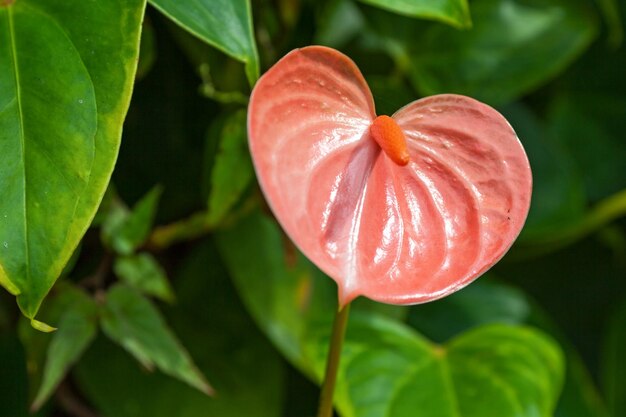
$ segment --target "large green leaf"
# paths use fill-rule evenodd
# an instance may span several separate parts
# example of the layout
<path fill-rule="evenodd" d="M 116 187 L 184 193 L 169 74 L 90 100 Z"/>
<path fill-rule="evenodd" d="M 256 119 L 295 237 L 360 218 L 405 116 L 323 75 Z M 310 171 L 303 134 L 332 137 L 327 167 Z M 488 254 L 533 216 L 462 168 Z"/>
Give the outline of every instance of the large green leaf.
<path fill-rule="evenodd" d="M 2 159 L 0 181 L 0 283 L 18 297 L 18 302 L 25 316 L 32 318 L 93 218 L 109 180 L 118 151 L 122 124 L 129 102 L 137 59 L 139 35 L 145 0 L 100 0 L 89 2 L 77 0 L 21 0 L 0 9 L 0 154 Z"/>
<path fill-rule="evenodd" d="M 134 356 L 147 369 L 152 370 L 155 366 L 163 372 L 177 378 L 204 393 L 208 395 L 214 392 L 193 362 L 190 356 L 167 325 L 157 309 L 137 291 L 119 283 L 108 291 L 102 315 L 102 330 L 112 340 L 116 342 Z"/>
<path fill-rule="evenodd" d="M 175 331 L 196 361 L 200 369 L 209 376 L 216 390 L 216 397 L 210 398 L 180 382 L 160 374 L 143 372 L 135 361 L 118 348 L 99 339 L 78 365 L 76 375 L 84 394 L 104 416 L 127 417 L 147 416 L 156 417 L 240 417 L 244 416 L 265 417 L 278 417 L 283 403 L 283 360 L 258 330 L 239 302 L 215 251 L 210 245 L 201 244 L 182 263 L 182 267 L 173 273 L 179 303 L 165 311 Z"/>
<path fill-rule="evenodd" d="M 488 278 L 483 279 L 460 291 L 436 302 L 410 307 L 409 323 L 418 330 L 428 337 L 439 342 L 445 342 L 466 331 L 481 325 L 496 323 L 502 323 L 522 325 L 535 325 L 552 335 L 557 335 L 561 333 L 541 309 L 519 290 Z M 604 404 L 592 379 L 571 343 L 566 340 L 564 336 L 559 336 L 559 340 L 566 353 L 566 373 L 563 390 L 554 414 L 555 417 L 604 417 L 608 415 Z"/>
<path fill-rule="evenodd" d="M 360 0 L 361 2 L 373 5 L 405 16 L 432 19 L 442 21 L 458 28 L 466 28 L 471 26 L 471 22 L 468 4 L 466 0 L 367 0 Z"/>
<path fill-rule="evenodd" d="M 199 0 L 191 2 L 183 2 L 176 0 L 150 0 L 150 3 L 178 24 L 204 41 L 210 44 L 236 59 L 246 64 L 246 72 L 250 85 L 254 85 L 259 76 L 259 63 L 252 23 L 252 14 L 250 0 Z"/>
<path fill-rule="evenodd" d="M 547 416 L 551 415 L 560 391 L 563 366 L 560 350 L 549 338 L 530 328 L 501 325 L 481 327 L 462 335 L 443 345 L 434 345 L 405 325 L 372 311 L 356 308 L 348 326 L 336 393 L 336 403 L 343 417 L 360 416 Z M 335 309 L 334 285 L 300 256 L 286 256 L 282 239 L 276 225 L 257 213 L 218 237 L 218 244 L 241 295 L 249 310 L 270 338 L 295 366 L 319 383 L 324 370 L 333 313 Z"/>
<path fill-rule="evenodd" d="M 388 50 L 407 71 L 412 82 L 422 94 L 456 93 L 468 95 L 493 105 L 506 103 L 532 90 L 552 78 L 570 64 L 589 44 L 595 35 L 597 26 L 593 12 L 578 1 L 560 0 L 476 0 L 471 3 L 473 27 L 466 31 L 459 31 L 442 25 L 416 26 L 409 19 L 388 15 L 374 14 L 368 22 L 379 40 L 378 48 Z"/>

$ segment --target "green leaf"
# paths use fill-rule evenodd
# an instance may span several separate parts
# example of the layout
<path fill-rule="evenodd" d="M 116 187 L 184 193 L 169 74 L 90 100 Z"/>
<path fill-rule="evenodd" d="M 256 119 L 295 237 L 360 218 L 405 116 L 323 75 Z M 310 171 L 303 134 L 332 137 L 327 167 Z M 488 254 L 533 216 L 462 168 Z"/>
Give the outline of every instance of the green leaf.
<path fill-rule="evenodd" d="M 405 16 L 437 20 L 448 24 L 457 28 L 469 28 L 472 24 L 470 16 L 469 7 L 466 0 L 364 0 L 360 0 L 361 2 L 376 6 Z"/>
<path fill-rule="evenodd" d="M 136 77 L 139 80 L 145 77 L 152 68 L 153 67 L 157 57 L 156 35 L 152 24 L 149 19 L 145 19 L 142 26 L 139 59 Z"/>
<path fill-rule="evenodd" d="M 169 328 L 158 311 L 151 303 L 132 288 L 119 284 L 110 289 L 106 297 L 106 301 L 102 315 L 102 329 L 109 338 L 119 344 L 130 353 L 144 366 L 149 370 L 156 367 L 166 374 L 175 377 L 206 394 L 211 395 L 213 391 L 193 362 L 190 356 Z"/>
<path fill-rule="evenodd" d="M 444 93 L 456 93 L 468 95 L 492 105 L 504 104 L 533 90 L 546 82 L 562 71 L 585 50 L 595 36 L 597 24 L 593 12 L 578 1 L 560 0 L 537 1 L 505 0 L 478 0 L 471 2 L 473 26 L 471 30 L 459 31 L 442 25 L 414 26 L 409 19 L 391 16 L 375 15 L 370 18 L 370 24 L 380 41 L 379 48 L 389 52 L 407 72 L 414 86 L 424 95 Z"/>
<path fill-rule="evenodd" d="M 78 365 L 74 374 L 86 398 L 105 416 L 128 417 L 146 416 L 157 417 L 240 417 L 244 416 L 267 417 L 280 416 L 283 405 L 284 362 L 245 312 L 212 245 L 200 244 L 180 263 L 181 267 L 172 273 L 179 302 L 165 311 L 174 329 L 203 372 L 209 374 L 217 396 L 209 398 L 183 383 L 158 373 L 146 373 L 125 353 L 104 340 L 98 340 Z"/>
<path fill-rule="evenodd" d="M 145 294 L 156 297 L 168 302 L 174 302 L 174 294 L 167 278 L 166 273 L 153 256 L 147 253 L 141 253 L 133 255 L 122 257 L 116 259 L 113 266 L 115 274 L 124 282 Z"/>
<path fill-rule="evenodd" d="M 568 151 L 550 132 L 548 128 L 530 108 L 520 103 L 513 103 L 500 109 L 516 131 L 527 153 L 533 174 L 533 195 L 529 215 L 520 237 L 520 242 L 532 242 L 543 237 L 552 235 L 562 229 L 577 223 L 583 218 L 587 209 L 587 200 L 582 175 Z"/>
<path fill-rule="evenodd" d="M 603 15 L 608 32 L 607 42 L 611 47 L 616 48 L 620 46 L 623 40 L 624 33 L 623 32 L 623 23 L 620 14 L 620 6 L 618 0 L 595 0 Z"/>
<path fill-rule="evenodd" d="M 585 192 L 589 199 L 594 202 L 626 188 L 626 143 L 623 139 L 624 129 L 623 121 L 626 117 L 626 97 L 598 94 L 568 93 L 559 95 L 551 105 L 549 122 L 551 133 L 557 142 L 571 157 L 580 172 L 584 173 Z"/>
<path fill-rule="evenodd" d="M 495 323 L 510 324 L 527 324 L 531 313 L 531 306 L 522 292 L 514 288 L 493 282 L 493 277 L 484 275 L 481 280 L 456 293 L 452 294 L 437 302 L 421 304 L 410 308 L 408 323 L 414 327 L 432 340 L 442 343 L 463 332 L 482 325 Z"/>
<path fill-rule="evenodd" d="M 98 309 L 94 300 L 81 293 L 82 296 L 69 305 L 60 318 L 58 329 L 54 334 L 48 348 L 46 361 L 42 381 L 32 407 L 34 410 L 39 409 L 54 391 L 70 368 L 81 356 L 96 336 L 98 319 Z"/>
<path fill-rule="evenodd" d="M 246 72 L 250 85 L 253 86 L 259 76 L 259 63 L 252 24 L 252 14 L 250 0 L 201 0 L 193 2 L 182 2 L 175 0 L 150 0 L 150 3 L 179 25 L 199 38 L 234 58 L 246 64 Z"/>
<path fill-rule="evenodd" d="M 623 354 L 626 343 L 626 302 L 623 302 L 617 310 L 611 320 L 606 340 L 604 346 L 604 351 L 602 367 L 602 377 L 604 388 L 609 406 L 609 409 L 614 417 L 626 415 L 626 359 Z"/>
<path fill-rule="evenodd" d="M 326 3 L 321 12 L 321 16 L 317 23 L 317 30 L 315 36 L 315 43 L 340 49 L 359 34 L 363 30 L 365 23 L 362 13 L 355 3 L 351 0 L 335 0 Z"/>
<path fill-rule="evenodd" d="M 561 333 L 535 302 L 531 302 L 526 295 L 517 289 L 486 277 L 462 290 L 435 302 L 410 307 L 409 323 L 424 335 L 439 342 L 445 342 L 464 332 L 481 325 L 496 323 L 503 323 L 519 325 L 533 325 L 552 335 L 558 335 L 558 339 L 566 354 L 566 373 L 563 390 L 554 414 L 555 417 L 607 417 L 608 414 L 592 379 L 573 346 Z"/>
<path fill-rule="evenodd" d="M 241 110 L 232 114 L 225 120 L 220 132 L 219 146 L 211 172 L 211 189 L 208 204 L 209 211 L 208 218 L 208 223 L 218 223 L 238 201 L 249 185 L 254 176 L 254 172 L 247 143 L 246 118 L 246 111 Z"/>
<path fill-rule="evenodd" d="M 406 326 L 385 316 L 355 308 L 349 323 L 336 392 L 336 404 L 344 417 L 361 416 L 503 416 L 508 415 L 531 416 L 550 416 L 560 393 L 563 365 L 560 350 L 549 338 L 529 328 L 500 325 L 481 327 L 460 336 L 443 346 L 434 345 Z M 218 236 L 218 244 L 242 298 L 259 325 L 292 363 L 307 375 L 319 382 L 324 371 L 332 318 L 336 302 L 334 285 L 300 256 L 291 261 L 285 256 L 283 244 L 277 225 L 257 214 Z"/>
<path fill-rule="evenodd" d="M 31 319 L 35 316 L 43 299 L 67 262 L 94 216 L 111 174 L 119 146 L 122 124 L 129 102 L 137 59 L 140 25 L 145 5 L 143 0 L 100 0 L 89 2 L 77 0 L 22 0 L 0 8 L 0 154 L 2 159 L 0 181 L 0 246 L 0 283 L 18 297 L 18 302 L 24 314 Z"/>
<path fill-rule="evenodd" d="M 118 253 L 124 255 L 130 255 L 139 247 L 143 244 L 148 237 L 155 217 L 160 196 L 162 191 L 161 187 L 156 186 L 139 201 L 136 204 L 130 212 L 121 204 L 113 205 L 106 220 L 102 230 L 104 242 L 109 245 Z"/>

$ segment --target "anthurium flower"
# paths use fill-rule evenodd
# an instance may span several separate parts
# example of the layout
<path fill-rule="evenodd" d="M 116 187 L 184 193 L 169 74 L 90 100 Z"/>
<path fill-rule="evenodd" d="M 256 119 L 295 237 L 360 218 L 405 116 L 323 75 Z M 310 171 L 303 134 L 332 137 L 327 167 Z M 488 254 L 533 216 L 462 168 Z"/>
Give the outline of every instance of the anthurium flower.
<path fill-rule="evenodd" d="M 391 116 L 377 116 L 372 95 L 365 80 L 354 62 L 338 51 L 326 47 L 313 46 L 291 51 L 270 69 L 258 82 L 251 96 L 248 115 L 249 144 L 260 185 L 274 214 L 288 235 L 304 254 L 338 283 L 340 304 L 344 305 L 360 295 L 382 302 L 397 304 L 415 304 L 437 299 L 460 289 L 482 274 L 503 256 L 520 232 L 529 209 L 532 179 L 527 157 L 512 127 L 496 110 L 469 97 L 449 94 L 428 97 L 410 103 Z"/>

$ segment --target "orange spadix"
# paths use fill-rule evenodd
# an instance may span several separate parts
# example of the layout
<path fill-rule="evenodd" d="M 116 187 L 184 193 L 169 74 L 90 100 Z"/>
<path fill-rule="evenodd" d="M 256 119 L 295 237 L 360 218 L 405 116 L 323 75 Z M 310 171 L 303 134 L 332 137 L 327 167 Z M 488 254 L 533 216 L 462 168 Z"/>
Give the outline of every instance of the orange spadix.
<path fill-rule="evenodd" d="M 372 123 L 370 127 L 370 132 L 374 139 L 392 161 L 398 165 L 403 166 L 407 165 L 410 158 L 407 148 L 405 136 L 401 129 L 392 117 L 381 115 L 376 118 Z"/>

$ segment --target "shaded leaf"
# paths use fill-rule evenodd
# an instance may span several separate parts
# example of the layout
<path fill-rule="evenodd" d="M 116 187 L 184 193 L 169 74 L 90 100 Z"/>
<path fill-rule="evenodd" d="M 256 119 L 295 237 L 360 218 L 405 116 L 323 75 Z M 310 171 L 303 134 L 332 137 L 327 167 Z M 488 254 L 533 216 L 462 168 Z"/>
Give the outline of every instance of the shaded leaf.
<path fill-rule="evenodd" d="M 0 229 L 0 283 L 18 296 L 18 302 L 25 315 L 32 318 L 93 218 L 109 180 L 119 147 L 122 124 L 129 102 L 137 60 L 140 25 L 144 10 L 144 0 L 98 0 L 93 2 L 50 0 L 22 0 L 7 7 L 0 7 L 0 98 L 0 115 L 3 168 L 0 185 L 3 198 L 0 204 L 0 220 L 8 223 Z"/>
<path fill-rule="evenodd" d="M 108 215 L 102 230 L 104 242 L 110 245 L 115 251 L 123 255 L 128 255 L 134 252 L 137 248 L 143 244 L 148 237 L 153 223 L 162 189 L 156 186 L 139 201 L 136 204 L 130 212 L 121 204 L 113 205 Z"/>
<path fill-rule="evenodd" d="M 152 69 L 157 57 L 156 35 L 152 24 L 150 20 L 145 19 L 142 26 L 139 59 L 136 77 L 137 79 L 141 79 Z"/>
<path fill-rule="evenodd" d="M 428 303 L 411 307 L 408 320 L 409 324 L 431 339 L 439 343 L 443 343 L 463 332 L 482 325 L 495 323 L 510 324 L 527 324 L 531 313 L 531 306 L 522 292 L 512 287 L 494 283 L 492 277 L 483 277 L 480 281 L 435 303 Z"/>
<path fill-rule="evenodd" d="M 165 301 L 171 302 L 174 301 L 174 295 L 164 270 L 153 256 L 148 253 L 142 253 L 123 257 L 116 258 L 113 266 L 115 273 L 122 281 L 135 288 L 144 294 L 157 297 Z"/>
<path fill-rule="evenodd" d="M 41 388 L 45 370 L 47 363 L 51 341 L 56 339 L 59 331 L 49 334 L 34 330 L 28 321 L 24 319 L 19 321 L 18 330 L 18 335 L 25 349 L 27 358 L 30 390 L 30 399 L 31 403 Z M 53 292 L 43 305 L 40 314 L 44 321 L 60 326 L 65 312 L 72 311 L 86 311 L 91 309 L 92 299 L 82 290 L 64 279 L 56 284 Z M 74 316 L 80 313 L 70 313 Z"/>
<path fill-rule="evenodd" d="M 360 0 L 361 2 L 373 5 L 405 16 L 437 20 L 458 28 L 466 28 L 471 27 L 471 22 L 469 8 L 466 0 L 437 0 L 439 1 L 426 0 Z"/>
<path fill-rule="evenodd" d="M 515 103 L 502 108 L 503 113 L 513 126 L 522 142 L 527 153 L 533 174 L 533 195 L 531 201 L 531 206 L 527 220 L 519 240 L 525 242 L 551 235 L 565 227 L 578 223 L 583 217 L 587 209 L 586 195 L 583 182 L 583 176 L 563 145 L 550 134 L 546 126 L 530 108 L 519 103 Z"/>
<path fill-rule="evenodd" d="M 336 403 L 343 416 L 415 416 L 416 410 L 423 410 L 424 415 L 459 416 L 509 415 L 550 416 L 560 392 L 563 368 L 561 353 L 555 344 L 537 331 L 521 327 L 494 325 L 478 328 L 462 335 L 443 346 L 434 345 L 404 325 L 374 313 L 355 309 L 348 326 L 336 393 Z M 320 381 L 323 374 L 335 300 L 331 281 L 318 272 L 300 256 L 290 264 L 285 262 L 280 235 L 274 223 L 255 214 L 231 230 L 218 235 L 218 244 L 239 291 L 250 312 L 270 338 L 295 366 L 315 380 Z M 305 291 L 299 290 L 307 283 Z M 247 262 L 240 261 L 244 255 Z"/>
<path fill-rule="evenodd" d="M 238 201 L 254 177 L 254 173 L 247 142 L 246 119 L 246 113 L 243 109 L 227 117 L 223 124 L 219 140 L 219 146 L 211 173 L 211 189 L 208 201 L 208 222 L 213 223 L 219 222 Z"/>
<path fill-rule="evenodd" d="M 203 376 L 193 363 L 191 358 L 164 321 L 158 310 L 145 298 L 131 288 L 118 284 L 108 291 L 102 315 L 102 329 L 109 338 L 119 344 L 130 353 L 144 366 L 150 370 L 156 366 L 161 371 L 182 381 L 208 395 L 212 394 L 212 389 L 205 380 Z"/>
<path fill-rule="evenodd" d="M 321 16 L 317 25 L 317 31 L 315 35 L 315 44 L 323 45 L 339 49 L 359 34 L 363 30 L 365 22 L 360 10 L 352 0 L 335 0 L 326 3 L 325 7 L 321 12 Z"/>
<path fill-rule="evenodd" d="M 58 331 L 54 333 L 48 347 L 46 361 L 42 381 L 32 407 L 38 410 L 55 390 L 70 368 L 81 356 L 93 340 L 97 332 L 97 318 L 98 309 L 94 300 L 81 293 L 80 297 L 70 304 L 61 316 L 58 325 Z"/>
<path fill-rule="evenodd" d="M 571 94 L 561 94 L 551 105 L 549 122 L 551 134 L 564 151 L 571 157 L 580 172 L 584 173 L 585 193 L 591 201 L 597 201 L 621 190 L 626 187 L 626 143 L 623 139 L 624 126 L 623 122 L 626 118 L 626 99 L 619 96 L 596 94 Z"/>
<path fill-rule="evenodd" d="M 626 415 L 626 359 L 623 354 L 626 343 L 626 303 L 623 302 L 612 318 L 610 324 L 604 346 L 604 351 L 602 369 L 603 384 L 609 407 L 609 409 L 614 417 Z"/>
<path fill-rule="evenodd" d="M 552 78 L 564 69 L 587 48 L 597 31 L 593 12 L 581 2 L 562 0 L 537 1 L 505 0 L 477 0 L 472 3 L 473 28 L 463 32 L 441 25 L 415 26 L 410 19 L 386 15 L 370 13 L 369 24 L 377 40 L 374 45 L 395 57 L 399 65 L 406 70 L 413 84 L 421 94 L 457 93 L 471 96 L 492 105 L 504 104 L 531 91 Z"/>
<path fill-rule="evenodd" d="M 86 397 L 106 416 L 129 417 L 145 416 L 160 417 L 205 417 L 209 416 L 230 417 L 254 416 L 259 417 L 278 417 L 283 405 L 283 360 L 257 328 L 242 307 L 212 245 L 201 244 L 183 261 L 180 269 L 173 273 L 173 281 L 179 300 L 178 304 L 165 310 L 173 328 L 196 361 L 200 370 L 210 375 L 217 394 L 212 399 L 180 382 L 160 374 L 143 372 L 131 358 L 105 340 L 98 340 L 77 367 L 75 375 Z"/>
<path fill-rule="evenodd" d="M 246 64 L 246 72 L 250 85 L 254 85 L 259 76 L 259 68 L 258 55 L 253 33 L 250 0 L 202 0 L 194 2 L 180 2 L 176 0 L 149 0 L 153 5 L 178 24 L 196 36 L 236 59 Z"/>

